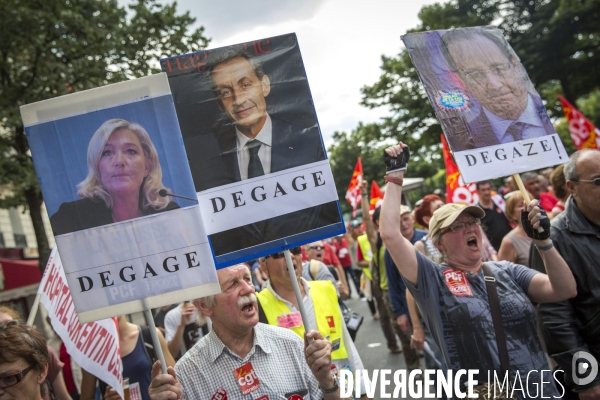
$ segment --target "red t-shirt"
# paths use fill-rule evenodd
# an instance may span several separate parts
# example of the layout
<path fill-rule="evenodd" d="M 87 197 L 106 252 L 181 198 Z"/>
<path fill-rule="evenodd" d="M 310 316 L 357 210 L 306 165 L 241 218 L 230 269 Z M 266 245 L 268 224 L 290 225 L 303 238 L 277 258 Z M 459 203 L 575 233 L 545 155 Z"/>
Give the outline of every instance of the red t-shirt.
<path fill-rule="evenodd" d="M 340 242 L 335 239 L 334 243 L 337 255 L 341 264 L 343 268 L 351 267 L 352 263 L 351 255 L 350 255 L 346 239 L 342 238 Z"/>
<path fill-rule="evenodd" d="M 330 246 L 327 242 L 323 242 L 325 248 L 324 253 L 324 257 L 322 262 L 326 265 L 336 265 L 340 264 L 340 261 L 336 255 L 334 250 L 331 245 Z"/>
<path fill-rule="evenodd" d="M 61 343 L 60 350 L 60 362 L 64 363 L 63 370 L 63 375 L 67 390 L 70 394 L 77 390 L 73 377 L 71 366 L 71 358 L 65 347 L 64 343 Z"/>
<path fill-rule="evenodd" d="M 541 192 L 540 195 L 540 205 L 545 211 L 550 212 L 558 202 L 559 200 L 555 198 L 551 192 Z"/>

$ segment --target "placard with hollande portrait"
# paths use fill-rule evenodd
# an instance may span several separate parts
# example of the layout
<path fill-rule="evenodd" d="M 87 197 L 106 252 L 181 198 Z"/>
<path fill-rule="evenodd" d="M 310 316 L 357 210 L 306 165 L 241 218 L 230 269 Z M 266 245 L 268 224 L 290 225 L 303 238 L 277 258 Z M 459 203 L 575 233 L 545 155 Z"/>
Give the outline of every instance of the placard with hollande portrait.
<path fill-rule="evenodd" d="M 443 130 L 455 160 L 466 183 L 500 177 L 564 163 L 569 159 L 561 141 L 552 124 L 541 98 L 534 88 L 520 60 L 499 29 L 492 27 L 471 27 L 446 30 L 440 30 L 407 34 L 402 37 Z"/>

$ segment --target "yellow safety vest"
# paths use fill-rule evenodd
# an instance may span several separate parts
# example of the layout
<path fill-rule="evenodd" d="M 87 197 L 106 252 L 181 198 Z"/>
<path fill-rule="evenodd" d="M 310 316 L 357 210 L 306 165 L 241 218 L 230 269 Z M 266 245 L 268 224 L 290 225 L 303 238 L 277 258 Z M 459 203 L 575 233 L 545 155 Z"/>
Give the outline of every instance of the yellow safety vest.
<path fill-rule="evenodd" d="M 332 359 L 347 359 L 348 357 L 344 342 L 342 336 L 342 318 L 338 304 L 337 294 L 332 282 L 328 280 L 321 281 L 309 281 L 310 293 L 313 303 L 318 330 L 324 337 L 329 335 L 329 341 L 333 343 L 333 341 L 339 338 L 340 342 L 339 348 L 332 352 Z M 265 289 L 256 294 L 260 302 L 260 304 L 270 325 L 278 326 L 278 316 L 292 313 L 283 301 L 277 299 L 270 290 Z M 289 329 L 298 334 L 303 340 L 305 330 L 303 325 Z"/>
<path fill-rule="evenodd" d="M 370 262 L 372 258 L 372 252 L 370 244 L 367 235 L 363 234 L 357 238 L 358 243 L 364 260 Z M 371 280 L 373 279 L 370 271 L 368 267 L 363 267 L 363 271 L 367 277 Z"/>

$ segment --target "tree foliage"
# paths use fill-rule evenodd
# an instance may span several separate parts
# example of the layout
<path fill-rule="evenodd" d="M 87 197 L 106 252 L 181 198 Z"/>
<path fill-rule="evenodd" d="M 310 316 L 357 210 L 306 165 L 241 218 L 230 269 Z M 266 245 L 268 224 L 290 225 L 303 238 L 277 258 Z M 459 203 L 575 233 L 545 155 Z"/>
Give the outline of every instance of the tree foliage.
<path fill-rule="evenodd" d="M 546 102 L 549 115 L 557 119 L 563 115 L 556 94 L 563 94 L 572 104 L 585 106 L 588 117 L 595 123 L 600 113 L 599 91 L 600 82 L 600 0 L 452 0 L 442 4 L 438 3 L 423 7 L 419 14 L 420 24 L 412 32 L 473 26 L 494 25 L 500 28 L 519 56 L 537 90 Z M 381 75 L 378 81 L 362 88 L 363 98 L 361 104 L 370 108 L 385 106 L 391 110 L 390 115 L 377 124 L 381 135 L 379 140 L 406 140 L 410 145 L 417 162 L 424 163 L 431 162 L 430 170 L 436 171 L 443 168 L 439 136 L 442 131 L 407 51 L 403 48 L 396 57 L 382 56 Z M 354 138 L 361 126 L 345 138 L 345 147 L 360 146 L 360 137 Z M 568 149 L 574 150 L 565 125 L 557 129 Z M 340 143 L 335 144 L 330 150 L 332 160 L 336 158 Z M 372 148 L 368 146 L 357 151 L 365 159 L 370 157 L 365 153 Z M 424 174 L 428 172 L 426 168 L 417 168 Z"/>
<path fill-rule="evenodd" d="M 83 90 L 160 72 L 158 60 L 162 57 L 204 49 L 209 41 L 204 35 L 202 27 L 189 31 L 195 20 L 188 13 L 178 14 L 175 5 L 160 5 L 154 0 L 138 0 L 127 9 L 118 5 L 118 0 L 73 0 L 55 1 L 33 0 L 3 0 L 0 4 L 0 141 L 0 181 L 4 195 L 0 202 L 0 208 L 22 205 L 29 209 L 36 234 L 40 256 L 40 267 L 44 269 L 49 251 L 41 217 L 42 198 L 18 108 L 23 105 Z"/>

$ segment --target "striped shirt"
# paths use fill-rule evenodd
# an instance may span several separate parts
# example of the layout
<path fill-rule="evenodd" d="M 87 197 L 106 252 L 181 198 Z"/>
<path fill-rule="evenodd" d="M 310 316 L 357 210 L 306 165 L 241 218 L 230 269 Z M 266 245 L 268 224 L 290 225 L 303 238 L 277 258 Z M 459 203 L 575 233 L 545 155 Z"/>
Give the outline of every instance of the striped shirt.
<path fill-rule="evenodd" d="M 254 342 L 251 351 L 243 359 L 228 349 L 221 341 L 214 330 L 204 337 L 178 361 L 175 367 L 176 375 L 183 388 L 185 399 L 235 399 L 246 400 L 257 399 L 267 395 L 270 400 L 286 399 L 293 394 L 299 394 L 305 399 L 320 399 L 324 396 L 318 386 L 318 382 L 305 361 L 303 340 L 290 330 L 258 323 L 254 329 Z M 257 388 L 244 396 L 234 371 L 250 362 L 260 385 Z M 254 381 L 252 387 L 256 386 Z"/>

